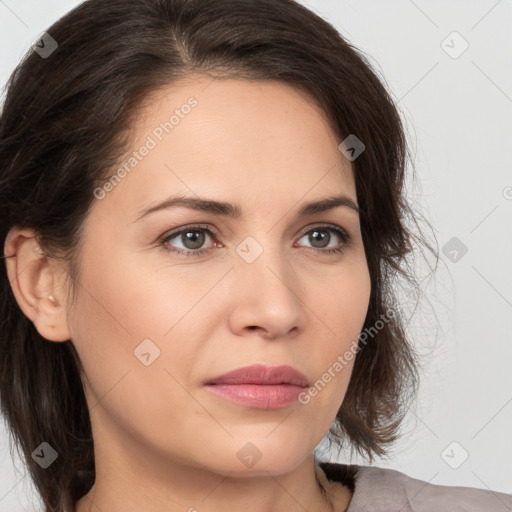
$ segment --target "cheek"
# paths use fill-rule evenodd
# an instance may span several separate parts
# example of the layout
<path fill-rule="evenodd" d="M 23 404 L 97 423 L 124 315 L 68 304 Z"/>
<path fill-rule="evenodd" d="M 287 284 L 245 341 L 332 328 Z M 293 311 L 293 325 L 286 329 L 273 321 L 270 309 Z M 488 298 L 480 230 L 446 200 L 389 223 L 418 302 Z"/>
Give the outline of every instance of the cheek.
<path fill-rule="evenodd" d="M 140 403 L 151 403 L 151 390 L 160 389 L 169 396 L 177 385 L 168 372 L 182 382 L 186 380 L 188 370 L 192 368 L 201 348 L 196 340 L 206 339 L 211 327 L 206 320 L 198 325 L 197 315 L 207 318 L 205 308 L 211 302 L 207 300 L 201 301 L 219 278 L 213 275 L 198 280 L 197 273 L 187 272 L 174 268 L 172 272 L 156 272 L 148 265 L 143 264 L 144 255 L 110 254 L 110 258 L 98 250 L 91 250 L 84 257 L 80 276 L 79 297 L 75 308 L 76 316 L 69 317 L 71 335 L 87 375 L 88 383 L 96 399 L 103 396 L 116 386 L 116 394 L 133 382 L 133 396 L 126 398 L 128 404 L 135 403 L 134 399 L 140 397 Z M 144 391 L 149 391 L 144 399 Z"/>
<path fill-rule="evenodd" d="M 128 343 L 131 350 L 144 339 L 150 338 L 157 344 L 164 342 L 167 335 L 171 335 L 176 325 L 189 321 L 186 315 L 194 314 L 193 308 L 208 292 L 218 279 L 214 274 L 203 275 L 199 278 L 197 273 L 183 268 L 162 268 L 148 263 L 148 254 L 131 254 L 127 253 L 95 253 L 84 256 L 84 266 L 81 271 L 81 303 L 77 309 L 80 313 L 79 321 L 86 318 L 88 333 L 93 328 L 97 334 L 103 333 L 102 337 L 112 336 L 119 340 L 124 339 L 122 346 Z"/>
<path fill-rule="evenodd" d="M 98 265 L 99 261 L 89 258 L 82 270 L 80 291 L 76 307 L 76 316 L 70 317 L 72 338 L 85 370 L 84 385 L 93 425 L 97 427 L 109 423 L 130 431 L 140 439 L 152 431 L 152 437 L 160 442 L 169 444 L 169 425 L 180 426 L 183 437 L 204 412 L 179 383 L 185 383 L 197 349 L 191 340 L 181 343 L 185 335 L 186 319 L 179 321 L 190 307 L 182 303 L 183 296 L 174 292 L 156 277 L 127 269 L 127 263 L 117 258 L 115 265 L 109 263 Z M 198 300 L 192 301 L 194 294 L 190 292 L 191 306 Z M 183 423 L 180 418 L 189 418 Z M 170 330 L 169 336 L 163 336 Z M 149 352 L 149 358 L 143 355 Z"/>
<path fill-rule="evenodd" d="M 332 328 L 336 335 L 337 342 L 331 346 L 329 351 L 330 369 L 334 364 L 334 370 L 343 376 L 344 386 L 348 386 L 348 380 L 353 367 L 359 336 L 363 328 L 368 309 L 371 290 L 371 283 L 368 269 L 366 265 L 361 264 L 345 274 L 339 286 L 333 288 L 330 293 L 323 295 L 332 299 L 325 302 L 325 306 L 329 308 L 329 315 Z M 338 364 L 341 360 L 342 370 Z"/>
<path fill-rule="evenodd" d="M 358 341 L 367 313 L 371 289 L 371 283 L 367 264 L 359 258 L 353 265 L 347 265 L 338 269 L 329 276 L 323 276 L 308 285 L 308 304 L 314 305 L 311 321 L 315 322 L 315 316 L 321 320 L 316 322 L 315 349 L 311 351 L 310 359 L 319 370 L 311 387 L 299 400 L 304 406 L 314 408 L 316 413 L 312 415 L 312 421 L 322 422 L 326 425 L 331 425 L 346 393 L 356 358 Z"/>
<path fill-rule="evenodd" d="M 309 285 L 309 289 L 312 290 L 310 301 L 315 305 L 315 312 L 321 317 L 329 331 L 338 341 L 333 347 L 340 349 L 358 337 L 362 328 L 368 311 L 371 289 L 371 282 L 368 268 L 365 261 L 359 259 L 352 265 L 340 266 L 340 270 L 330 276 L 317 280 L 315 286 Z M 318 286 L 321 281 L 322 287 Z"/>

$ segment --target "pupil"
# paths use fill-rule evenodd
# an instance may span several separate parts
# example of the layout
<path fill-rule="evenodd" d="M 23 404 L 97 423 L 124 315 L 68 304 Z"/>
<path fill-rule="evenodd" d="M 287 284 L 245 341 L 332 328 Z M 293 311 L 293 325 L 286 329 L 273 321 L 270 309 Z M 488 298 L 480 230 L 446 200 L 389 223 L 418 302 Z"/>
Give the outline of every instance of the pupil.
<path fill-rule="evenodd" d="M 204 233 L 197 231 L 191 231 L 184 233 L 184 234 L 186 238 L 185 243 L 186 241 L 185 246 L 190 249 L 195 249 L 199 248 L 203 245 L 204 241 L 203 239 L 204 235 Z M 191 247 L 188 245 L 189 241 L 192 245 Z"/>
<path fill-rule="evenodd" d="M 313 240 L 313 245 L 319 240 L 313 237 L 320 235 L 320 242 L 323 240 L 328 239 L 329 235 L 326 234 L 326 231 L 318 231 L 316 230 L 312 232 L 311 237 Z M 320 245 L 320 247 L 324 247 L 326 245 Z"/>

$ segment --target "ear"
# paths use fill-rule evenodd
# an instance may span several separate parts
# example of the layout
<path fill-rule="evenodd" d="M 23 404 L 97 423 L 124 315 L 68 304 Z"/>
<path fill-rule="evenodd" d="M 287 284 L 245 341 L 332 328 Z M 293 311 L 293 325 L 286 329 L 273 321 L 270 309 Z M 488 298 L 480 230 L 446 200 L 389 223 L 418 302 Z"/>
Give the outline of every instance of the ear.
<path fill-rule="evenodd" d="M 7 235 L 4 248 L 4 254 L 6 258 L 7 274 L 12 289 L 19 306 L 23 312 L 32 322 L 41 336 L 51 341 L 60 342 L 70 340 L 70 335 L 66 316 L 65 289 L 59 284 L 64 282 L 67 272 L 65 267 L 57 260 L 47 257 L 37 243 L 36 232 L 31 229 L 14 226 Z"/>

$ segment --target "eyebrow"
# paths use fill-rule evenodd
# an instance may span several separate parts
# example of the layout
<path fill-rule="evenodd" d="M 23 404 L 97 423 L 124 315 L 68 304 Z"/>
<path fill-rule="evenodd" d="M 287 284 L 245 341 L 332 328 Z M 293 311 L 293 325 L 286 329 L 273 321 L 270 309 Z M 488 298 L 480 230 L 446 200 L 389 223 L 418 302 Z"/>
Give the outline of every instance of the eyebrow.
<path fill-rule="evenodd" d="M 138 212 L 140 215 L 132 222 L 137 222 L 148 215 L 154 212 L 175 207 L 184 207 L 202 212 L 234 218 L 238 218 L 242 216 L 242 209 L 240 205 L 226 202 L 213 200 L 205 198 L 195 198 L 180 196 L 172 196 L 153 206 Z M 298 212 L 298 217 L 309 216 L 314 214 L 324 212 L 339 207 L 346 207 L 354 211 L 359 215 L 359 209 L 356 203 L 348 196 L 342 194 L 325 198 L 303 205 Z"/>

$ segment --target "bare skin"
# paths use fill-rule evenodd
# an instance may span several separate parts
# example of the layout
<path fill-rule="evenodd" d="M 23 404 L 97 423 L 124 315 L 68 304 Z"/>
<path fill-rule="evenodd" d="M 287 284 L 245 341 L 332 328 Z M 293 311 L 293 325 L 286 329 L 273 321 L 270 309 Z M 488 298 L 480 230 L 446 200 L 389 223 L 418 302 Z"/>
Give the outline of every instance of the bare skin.
<path fill-rule="evenodd" d="M 320 109 L 310 99 L 284 83 L 215 80 L 198 75 L 154 94 L 133 126 L 133 153 L 152 137 L 156 144 L 123 179 L 95 201 L 85 223 L 77 302 L 72 308 L 65 265 L 34 250 L 36 243 L 33 230 L 12 228 L 4 252 L 18 257 L 6 259 L 12 288 L 23 311 L 49 342 L 73 341 L 86 371 L 82 378 L 90 412 L 95 447 L 96 483 L 77 503 L 75 512 L 206 512 L 234 510 L 253 512 L 346 510 L 352 495 L 347 487 L 334 505 L 315 480 L 313 451 L 329 430 L 346 393 L 353 365 L 353 359 L 307 404 L 296 402 L 273 409 L 257 409 L 234 403 L 211 393 L 204 385 L 206 379 L 250 364 L 291 365 L 306 375 L 311 386 L 350 348 L 362 329 L 369 302 L 371 286 L 357 212 L 346 205 L 300 217 L 297 211 L 308 203 L 343 193 L 357 205 L 353 166 L 337 148 L 340 143 Z M 237 218 L 179 207 L 157 211 L 136 220 L 145 209 L 177 193 L 238 204 L 242 214 Z M 158 140 L 154 130 L 192 97 L 198 102 L 172 129 Z M 184 227 L 205 242 L 198 249 L 181 234 L 159 244 L 159 240 Z M 133 353 L 148 338 L 151 363 L 146 365 Z M 259 459 L 252 465 L 244 464 L 239 453 L 243 448 Z M 324 224 L 341 228 L 350 235 L 349 244 Z M 261 253 L 250 263 L 243 257 L 260 249 Z M 200 255 L 186 256 L 171 249 L 192 253 L 204 250 Z M 326 253 L 341 246 L 342 252 Z M 153 346 L 161 351 L 155 359 Z M 210 229 L 212 236 L 198 228 Z"/>

